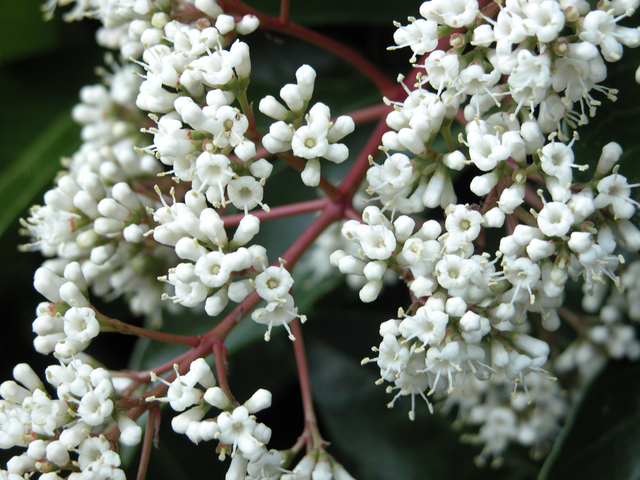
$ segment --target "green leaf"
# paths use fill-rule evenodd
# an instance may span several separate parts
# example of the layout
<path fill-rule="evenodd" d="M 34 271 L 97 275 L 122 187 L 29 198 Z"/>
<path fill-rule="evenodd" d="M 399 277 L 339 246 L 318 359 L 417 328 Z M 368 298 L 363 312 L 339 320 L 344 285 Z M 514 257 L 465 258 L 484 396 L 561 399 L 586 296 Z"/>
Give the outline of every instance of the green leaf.
<path fill-rule="evenodd" d="M 25 1 L 8 1 L 0 2 L 0 64 L 4 64 L 18 58 L 30 56 L 35 53 L 42 53 L 57 47 L 61 38 L 58 32 L 59 27 L 58 22 L 44 22 L 39 7 L 42 2 L 31 0 Z M 25 35 L 25 31 L 31 34 Z"/>
<path fill-rule="evenodd" d="M 55 119 L 31 145 L 3 171 L 0 177 L 0 203 L 3 207 L 0 216 L 0 235 L 32 201 L 35 196 L 51 181 L 57 171 L 61 170 L 60 159 L 60 152 L 70 153 L 80 144 L 79 135 L 79 128 L 71 119 L 70 112 L 66 111 Z"/>
<path fill-rule="evenodd" d="M 580 478 L 586 480 L 634 480 L 640 478 L 640 401 L 640 363 L 611 362 L 594 380 L 571 411 L 566 423 L 542 469 L 538 480 L 551 480 L 571 478 Z"/>

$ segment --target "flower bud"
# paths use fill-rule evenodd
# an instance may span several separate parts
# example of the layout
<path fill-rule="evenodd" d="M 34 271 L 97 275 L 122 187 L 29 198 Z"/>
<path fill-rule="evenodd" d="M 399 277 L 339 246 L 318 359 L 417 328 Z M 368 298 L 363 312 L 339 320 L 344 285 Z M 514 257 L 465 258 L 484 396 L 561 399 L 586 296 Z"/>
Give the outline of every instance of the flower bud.
<path fill-rule="evenodd" d="M 287 105 L 291 111 L 296 112 L 302 110 L 304 107 L 304 102 L 301 91 L 299 86 L 294 84 L 286 84 L 280 91 L 280 95 Z"/>
<path fill-rule="evenodd" d="M 205 304 L 205 312 L 210 316 L 214 317 L 220 314 L 224 309 L 228 303 L 229 299 L 226 290 L 220 290 L 213 295 L 207 298 Z"/>
<path fill-rule="evenodd" d="M 188 237 L 184 237 L 178 241 L 175 246 L 175 250 L 178 257 L 184 260 L 190 260 L 195 262 L 201 257 L 207 254 L 207 250 L 203 246 L 199 244 L 197 240 Z"/>
<path fill-rule="evenodd" d="M 177 433 L 185 434 L 191 423 L 200 421 L 204 416 L 205 413 L 203 409 L 196 407 L 194 407 L 183 412 L 173 418 L 171 422 L 172 429 Z"/>
<path fill-rule="evenodd" d="M 485 222 L 484 225 L 488 228 L 499 228 L 503 226 L 505 221 L 506 217 L 505 213 L 498 207 L 494 207 L 484 214 L 484 218 Z"/>
<path fill-rule="evenodd" d="M 440 205 L 441 199 L 444 189 L 446 180 L 444 175 L 436 171 L 429 181 L 429 182 L 422 196 L 422 201 L 425 206 L 429 208 L 435 208 Z"/>
<path fill-rule="evenodd" d="M 248 295 L 252 293 L 255 289 L 249 279 L 244 279 L 246 280 L 237 281 L 230 284 L 228 290 L 228 296 L 231 301 L 238 303 L 242 302 Z"/>
<path fill-rule="evenodd" d="M 235 22 L 233 16 L 225 14 L 219 14 L 215 22 L 215 27 L 221 35 L 225 35 L 230 32 L 234 30 L 235 26 Z"/>
<path fill-rule="evenodd" d="M 195 7 L 210 17 L 215 18 L 219 15 L 223 13 L 222 9 L 215 0 L 195 0 Z"/>
<path fill-rule="evenodd" d="M 236 25 L 236 30 L 239 34 L 243 35 L 247 35 L 255 31 L 259 26 L 259 20 L 257 16 L 250 14 L 248 14 L 243 16 L 243 17 Z"/>
<path fill-rule="evenodd" d="M 13 370 L 13 375 L 14 379 L 26 387 L 30 391 L 34 391 L 34 390 L 43 386 L 42 382 L 38 376 L 31 367 L 31 366 L 25 363 L 20 363 L 15 366 Z"/>
<path fill-rule="evenodd" d="M 402 128 L 398 133 L 398 140 L 403 146 L 414 154 L 418 156 L 424 154 L 426 151 L 426 147 L 424 142 L 413 129 L 409 128 Z"/>
<path fill-rule="evenodd" d="M 470 189 L 475 195 L 480 196 L 485 196 L 494 188 L 498 181 L 498 177 L 491 172 L 484 174 L 473 178 L 470 184 Z"/>
<path fill-rule="evenodd" d="M 371 280 L 364 285 L 359 292 L 359 297 L 363 303 L 368 303 L 373 302 L 377 298 L 380 291 L 382 287 L 382 281 L 378 280 Z"/>
<path fill-rule="evenodd" d="M 90 257 L 91 262 L 97 265 L 102 265 L 108 261 L 116 252 L 116 247 L 115 243 L 110 243 L 96 247 L 91 250 Z"/>
<path fill-rule="evenodd" d="M 222 410 L 224 410 L 229 407 L 231 403 L 229 399 L 222 389 L 218 387 L 213 387 L 206 390 L 203 397 L 206 402 L 213 406 Z"/>
<path fill-rule="evenodd" d="M 60 441 L 52 441 L 47 445 L 46 450 L 46 458 L 53 463 L 59 467 L 64 467 L 69 463 L 70 459 L 68 450 L 65 447 Z"/>
<path fill-rule="evenodd" d="M 133 211 L 142 207 L 142 205 L 138 196 L 131 188 L 128 183 L 121 182 L 114 185 L 112 189 L 112 195 L 115 200 L 120 204 L 127 208 L 128 210 Z"/>
<path fill-rule="evenodd" d="M 351 116 L 343 115 L 338 117 L 335 121 L 333 125 L 327 134 L 327 139 L 332 143 L 339 141 L 347 135 L 351 133 L 355 130 L 355 124 Z"/>
<path fill-rule="evenodd" d="M 597 165 L 596 169 L 598 173 L 605 174 L 609 172 L 618 161 L 623 152 L 621 147 L 618 143 L 614 142 L 610 142 L 602 148 L 602 152 Z"/>
<path fill-rule="evenodd" d="M 444 165 L 451 169 L 459 171 L 463 169 L 468 163 L 467 159 L 461 151 L 457 150 L 450 153 L 444 155 L 443 160 Z"/>
<path fill-rule="evenodd" d="M 381 280 L 387 269 L 386 263 L 382 261 L 373 261 L 367 263 L 363 270 L 363 273 L 367 280 L 371 281 L 374 280 Z"/>
<path fill-rule="evenodd" d="M 272 394 L 267 390 L 263 389 L 259 389 L 253 394 L 251 398 L 244 403 L 244 405 L 250 413 L 255 413 L 270 407 L 272 402 Z"/>
<path fill-rule="evenodd" d="M 303 171 L 301 174 L 301 178 L 303 182 L 306 186 L 313 187 L 317 186 L 320 182 L 321 174 L 320 170 L 321 168 L 319 160 L 315 158 L 308 160 Z"/>
<path fill-rule="evenodd" d="M 295 74 L 300 93 L 302 99 L 307 101 L 311 99 L 313 93 L 316 76 L 315 70 L 310 66 L 305 64 L 298 69 Z"/>
<path fill-rule="evenodd" d="M 65 282 L 65 280 L 61 278 L 49 269 L 42 267 L 36 270 L 34 277 L 34 287 L 37 291 L 51 302 L 55 303 L 60 301 L 59 289 Z"/>
<path fill-rule="evenodd" d="M 116 219 L 110 218 L 100 217 L 95 220 L 94 225 L 94 230 L 99 234 L 103 236 L 108 236 L 112 234 L 117 234 L 121 233 L 125 226 L 124 222 Z"/>
<path fill-rule="evenodd" d="M 251 214 L 247 214 L 242 218 L 234 235 L 233 240 L 240 245 L 244 245 L 248 243 L 259 232 L 260 226 L 260 222 L 259 218 Z"/>

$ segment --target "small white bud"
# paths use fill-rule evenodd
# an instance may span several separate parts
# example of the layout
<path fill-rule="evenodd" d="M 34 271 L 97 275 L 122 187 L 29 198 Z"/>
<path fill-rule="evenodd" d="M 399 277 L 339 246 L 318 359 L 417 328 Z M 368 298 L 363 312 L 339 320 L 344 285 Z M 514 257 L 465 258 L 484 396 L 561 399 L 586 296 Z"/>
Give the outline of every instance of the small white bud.
<path fill-rule="evenodd" d="M 255 413 L 270 407 L 272 403 L 272 394 L 267 390 L 263 389 L 259 389 L 253 394 L 251 398 L 244 403 L 244 405 L 250 413 Z"/>
<path fill-rule="evenodd" d="M 206 402 L 213 406 L 222 410 L 225 410 L 231 403 L 229 399 L 221 388 L 217 387 L 213 387 L 206 390 L 203 397 Z"/>
<path fill-rule="evenodd" d="M 238 303 L 242 302 L 248 295 L 252 293 L 255 289 L 249 279 L 233 282 L 229 285 L 228 292 L 228 296 L 231 301 Z"/>
<path fill-rule="evenodd" d="M 505 221 L 506 217 L 505 213 L 498 207 L 494 207 L 487 212 L 484 216 L 485 223 L 484 225 L 489 228 L 499 228 L 503 226 Z"/>
<path fill-rule="evenodd" d="M 187 410 L 174 417 L 171 422 L 172 429 L 177 433 L 185 434 L 191 423 L 200 421 L 204 416 L 204 410 L 200 408 L 195 407 Z"/>
<path fill-rule="evenodd" d="M 288 111 L 285 107 L 272 96 L 268 95 L 262 99 L 259 103 L 259 111 L 268 116 L 274 119 L 283 121 L 287 117 Z"/>
<path fill-rule="evenodd" d="M 117 234 L 121 233 L 125 226 L 124 222 L 116 219 L 111 218 L 99 217 L 94 222 L 94 230 L 100 235 L 104 236 L 108 236 L 113 234 Z"/>
<path fill-rule="evenodd" d="M 280 91 L 280 95 L 287 105 L 291 111 L 296 112 L 302 110 L 304 107 L 304 102 L 301 91 L 299 86 L 294 84 L 286 84 Z"/>
<path fill-rule="evenodd" d="M 125 207 L 131 211 L 133 211 L 142 207 L 142 205 L 138 196 L 131 188 L 127 183 L 121 182 L 114 185 L 112 189 L 112 196 L 117 202 Z"/>
<path fill-rule="evenodd" d="M 422 196 L 422 201 L 425 206 L 429 208 L 434 208 L 440 205 L 442 195 L 444 191 L 445 183 L 446 180 L 444 175 L 438 172 L 436 172 L 431 178 Z"/>
<path fill-rule="evenodd" d="M 130 243 L 140 243 L 145 239 L 144 235 L 148 229 L 143 229 L 140 225 L 132 224 L 124 228 L 123 233 L 124 240 Z"/>
<path fill-rule="evenodd" d="M 33 391 L 37 388 L 42 387 L 42 382 L 38 376 L 31 367 L 31 366 L 25 363 L 20 363 L 15 366 L 13 370 L 13 375 L 14 379 L 26 387 L 28 390 Z"/>
<path fill-rule="evenodd" d="M 65 447 L 60 441 L 52 441 L 47 445 L 46 450 L 46 458 L 55 464 L 59 467 L 64 467 L 69 463 L 70 459 L 68 450 Z"/>
<path fill-rule="evenodd" d="M 498 181 L 498 177 L 491 172 L 484 174 L 473 178 L 470 184 L 470 190 L 478 196 L 484 196 L 488 194 L 496 185 Z"/>
<path fill-rule="evenodd" d="M 37 269 L 34 275 L 34 287 L 37 291 L 51 302 L 55 303 L 60 301 L 59 289 L 65 282 L 65 280 L 61 278 L 49 269 L 42 267 Z"/>
<path fill-rule="evenodd" d="M 115 253 L 116 249 L 116 245 L 113 243 L 110 243 L 96 247 L 91 250 L 90 257 L 91 262 L 97 265 L 102 265 L 110 259 Z"/>
<path fill-rule="evenodd" d="M 373 302 L 377 298 L 380 291 L 382 287 L 382 281 L 378 280 L 371 280 L 364 285 L 359 292 L 359 297 L 363 303 L 368 303 Z"/>
<path fill-rule="evenodd" d="M 315 70 L 310 66 L 305 64 L 298 69 L 295 74 L 300 93 L 302 99 L 307 101 L 311 99 L 313 93 L 316 76 Z"/>
<path fill-rule="evenodd" d="M 120 436 L 119 441 L 125 445 L 129 446 L 133 446 L 138 444 L 141 440 L 142 432 L 142 428 L 134 421 L 130 418 L 125 416 L 118 421 L 118 425 L 120 432 Z"/>
<path fill-rule="evenodd" d="M 259 20 L 257 16 L 250 14 L 246 14 L 236 25 L 236 30 L 239 34 L 243 35 L 247 35 L 255 31 L 259 26 Z"/>
<path fill-rule="evenodd" d="M 262 158 L 252 163 L 249 168 L 252 175 L 257 178 L 264 179 L 268 178 L 271 174 L 273 170 L 273 165 L 266 159 Z"/>
<path fill-rule="evenodd" d="M 235 29 L 235 22 L 233 16 L 225 14 L 219 14 L 217 18 L 215 23 L 215 27 L 221 35 L 225 35 Z"/>
<path fill-rule="evenodd" d="M 321 176 L 321 168 L 319 160 L 314 158 L 307 161 L 304 169 L 301 173 L 301 178 L 303 182 L 306 186 L 313 187 L 317 186 L 319 184 Z"/>
<path fill-rule="evenodd" d="M 416 155 L 421 155 L 426 152 L 426 148 L 425 143 L 412 128 L 402 128 L 398 133 L 398 139 L 400 143 L 407 149 Z"/>
<path fill-rule="evenodd" d="M 248 214 L 242 218 L 234 235 L 233 240 L 240 245 L 244 245 L 251 241 L 255 235 L 259 232 L 260 226 L 260 222 L 259 218 L 254 215 Z"/>
<path fill-rule="evenodd" d="M 410 217 L 406 215 L 401 215 L 395 220 L 393 224 L 395 229 L 395 235 L 399 243 L 400 242 L 405 242 L 413 233 L 415 226 L 415 221 Z"/>
<path fill-rule="evenodd" d="M 123 222 L 127 221 L 131 213 L 127 208 L 122 205 L 112 198 L 105 198 L 98 203 L 98 211 L 101 215 L 105 217 Z"/>
<path fill-rule="evenodd" d="M 618 143 L 614 142 L 610 142 L 604 146 L 596 168 L 597 172 L 604 174 L 608 173 L 618 161 L 623 152 L 621 147 Z"/>
<path fill-rule="evenodd" d="M 195 6 L 196 8 L 209 16 L 214 18 L 223 13 L 222 9 L 215 0 L 195 0 Z"/>
<path fill-rule="evenodd" d="M 387 266 L 385 262 L 379 260 L 367 263 L 363 270 L 364 275 L 368 281 L 381 280 L 387 269 Z"/>
<path fill-rule="evenodd" d="M 207 298 L 205 302 L 205 312 L 210 316 L 214 317 L 220 314 L 224 309 L 228 303 L 229 299 L 226 290 L 220 290 L 213 295 Z"/>

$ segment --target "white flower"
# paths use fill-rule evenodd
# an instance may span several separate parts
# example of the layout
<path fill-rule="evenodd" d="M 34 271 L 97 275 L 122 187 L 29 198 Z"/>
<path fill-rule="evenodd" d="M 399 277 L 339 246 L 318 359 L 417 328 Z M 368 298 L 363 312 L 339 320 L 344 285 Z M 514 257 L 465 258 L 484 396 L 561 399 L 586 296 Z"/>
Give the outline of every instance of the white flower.
<path fill-rule="evenodd" d="M 263 191 L 262 185 L 252 176 L 245 176 L 231 180 L 227 187 L 227 191 L 229 199 L 234 206 L 247 214 L 249 210 L 254 209 L 258 204 L 262 205 Z"/>
<path fill-rule="evenodd" d="M 433 310 L 425 306 L 421 306 L 416 312 L 415 316 L 409 316 L 402 320 L 399 327 L 399 331 L 407 341 L 417 337 L 424 345 L 438 346 L 444 339 L 449 318 L 447 314 L 441 311 Z"/>
<path fill-rule="evenodd" d="M 271 266 L 261 273 L 255 278 L 255 288 L 258 294 L 262 298 L 269 302 L 282 299 L 289 291 L 294 283 L 290 273 L 281 265 L 279 266 Z"/>
<path fill-rule="evenodd" d="M 240 406 L 234 409 L 232 413 L 226 412 L 222 412 L 217 419 L 217 423 L 220 430 L 218 440 L 222 443 L 232 445 L 234 454 L 237 448 L 245 456 L 249 458 L 263 445 L 253 435 L 257 425 L 254 417 L 249 415 L 248 411 L 245 406 Z"/>
<path fill-rule="evenodd" d="M 358 225 L 355 230 L 355 234 L 361 245 L 364 254 L 369 258 L 375 260 L 386 260 L 394 253 L 396 246 L 396 238 L 392 231 L 383 225 Z"/>
<path fill-rule="evenodd" d="M 566 204 L 559 202 L 547 202 L 539 213 L 537 219 L 537 223 L 540 230 L 546 235 L 550 237 L 562 237 L 566 235 L 574 222 L 574 216 L 570 209 Z"/>
<path fill-rule="evenodd" d="M 594 202 L 596 208 L 603 208 L 609 206 L 616 218 L 626 220 L 632 217 L 638 204 L 637 202 L 630 198 L 631 188 L 637 185 L 628 185 L 627 180 L 624 176 L 618 174 L 614 174 L 606 177 L 598 182 L 597 189 L 599 193 Z"/>
<path fill-rule="evenodd" d="M 435 21 L 453 28 L 458 28 L 468 26 L 476 20 L 476 16 L 478 12 L 478 4 L 477 0 L 431 0 L 423 3 L 420 8 L 420 13 L 424 18 Z"/>
<path fill-rule="evenodd" d="M 395 25 L 398 27 L 393 36 L 397 47 L 391 47 L 391 49 L 410 47 L 413 52 L 410 62 L 415 61 L 416 57 L 432 51 L 437 47 L 439 35 L 438 34 L 438 23 L 432 20 L 415 19 L 406 26 Z"/>
<path fill-rule="evenodd" d="M 95 338 L 100 331 L 100 324 L 96 318 L 94 310 L 86 307 L 82 308 L 73 307 L 66 312 L 64 316 L 64 332 L 69 338 L 82 343 L 89 343 L 91 339 Z"/>
<path fill-rule="evenodd" d="M 258 323 L 267 325 L 268 329 L 265 335 L 265 340 L 269 340 L 273 326 L 283 325 L 289 334 L 291 340 L 295 339 L 291 333 L 288 325 L 294 318 L 299 317 L 297 307 L 294 306 L 293 298 L 290 294 L 286 293 L 279 300 L 271 302 L 266 307 L 256 309 L 252 314 L 252 319 Z"/>
<path fill-rule="evenodd" d="M 328 152 L 329 144 L 327 137 L 327 127 L 320 124 L 302 126 L 297 129 L 291 141 L 291 145 L 294 155 L 307 159 L 322 157 Z"/>

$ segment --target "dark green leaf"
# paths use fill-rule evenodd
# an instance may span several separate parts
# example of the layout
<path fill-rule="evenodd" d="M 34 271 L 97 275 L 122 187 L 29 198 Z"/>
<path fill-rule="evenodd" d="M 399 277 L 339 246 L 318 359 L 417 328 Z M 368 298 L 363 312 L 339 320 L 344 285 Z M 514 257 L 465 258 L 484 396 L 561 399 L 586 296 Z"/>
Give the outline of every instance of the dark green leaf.
<path fill-rule="evenodd" d="M 49 183 L 57 171 L 62 169 L 59 161 L 61 152 L 71 153 L 80 143 L 78 136 L 79 128 L 71 119 L 69 111 L 61 115 L 18 157 L 5 169 L 0 177 L 0 202 L 3 206 L 0 216 L 0 235 L 33 200 L 36 195 Z"/>
<path fill-rule="evenodd" d="M 16 59 L 34 54 L 40 54 L 56 47 L 59 43 L 61 38 L 58 32 L 58 22 L 44 22 L 39 7 L 42 2 L 33 0 L 21 1 L 0 1 L 0 65 Z"/>
<path fill-rule="evenodd" d="M 598 376 L 584 393 L 581 401 L 575 405 L 552 451 L 542 469 L 539 480 L 551 480 L 573 478 L 579 478 L 587 480 L 634 480 L 640 478 L 640 387 L 640 363 L 611 362 Z"/>

